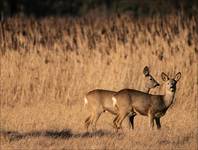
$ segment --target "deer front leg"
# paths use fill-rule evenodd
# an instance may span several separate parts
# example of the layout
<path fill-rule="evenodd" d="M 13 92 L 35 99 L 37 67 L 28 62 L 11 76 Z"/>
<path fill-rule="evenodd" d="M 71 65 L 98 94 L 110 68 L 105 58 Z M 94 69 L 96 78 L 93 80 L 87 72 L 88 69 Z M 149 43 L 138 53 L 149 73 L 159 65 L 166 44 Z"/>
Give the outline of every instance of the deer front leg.
<path fill-rule="evenodd" d="M 128 117 L 129 121 L 129 128 L 135 129 L 134 128 L 134 118 L 136 115 L 136 113 L 134 112 L 130 112 Z"/>
<path fill-rule="evenodd" d="M 151 113 L 149 116 L 150 122 L 150 128 L 153 129 L 154 127 L 154 117 Z"/>
<path fill-rule="evenodd" d="M 157 124 L 157 129 L 160 129 L 161 127 L 160 118 L 155 118 L 156 126 Z"/>
<path fill-rule="evenodd" d="M 132 129 L 130 128 L 134 129 L 134 117 L 136 116 L 130 116 L 128 117 L 129 121 L 129 128 Z"/>

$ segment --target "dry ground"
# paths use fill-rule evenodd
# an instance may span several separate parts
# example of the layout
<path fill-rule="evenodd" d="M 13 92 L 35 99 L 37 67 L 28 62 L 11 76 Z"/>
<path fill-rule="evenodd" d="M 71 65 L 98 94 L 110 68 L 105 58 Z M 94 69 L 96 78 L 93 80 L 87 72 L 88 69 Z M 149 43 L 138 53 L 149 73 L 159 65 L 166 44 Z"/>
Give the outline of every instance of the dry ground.
<path fill-rule="evenodd" d="M 1 106 L 0 123 L 0 139 L 1 149 L 119 149 L 189 149 L 196 150 L 198 146 L 198 107 L 197 96 L 198 74 L 197 69 L 198 37 L 197 16 L 187 17 L 183 13 L 176 15 L 170 15 L 163 18 L 159 17 L 136 19 L 128 15 L 115 16 L 113 15 L 108 17 L 102 16 L 98 17 L 91 15 L 83 18 L 48 18 L 35 20 L 34 18 L 19 18 L 21 17 L 10 18 L 4 22 L 1 22 L 0 37 L 0 102 Z M 97 123 L 98 131 L 91 133 L 86 133 L 83 124 L 84 120 L 87 116 L 87 110 L 83 106 L 83 97 L 87 91 L 97 88 L 116 90 L 124 88 L 133 88 L 142 90 L 143 86 L 143 77 L 142 70 L 145 65 L 149 66 L 154 77 L 161 83 L 163 83 L 160 77 L 162 70 L 172 76 L 179 71 L 183 74 L 177 85 L 176 101 L 174 105 L 162 119 L 162 129 L 159 131 L 155 130 L 151 131 L 148 126 L 148 117 L 137 116 L 135 122 L 135 131 L 129 131 L 127 127 L 127 123 L 125 120 L 123 130 L 116 134 L 111 126 L 113 118 L 110 114 L 104 114 Z M 163 85 L 159 88 L 152 90 L 154 94 L 163 93 Z"/>

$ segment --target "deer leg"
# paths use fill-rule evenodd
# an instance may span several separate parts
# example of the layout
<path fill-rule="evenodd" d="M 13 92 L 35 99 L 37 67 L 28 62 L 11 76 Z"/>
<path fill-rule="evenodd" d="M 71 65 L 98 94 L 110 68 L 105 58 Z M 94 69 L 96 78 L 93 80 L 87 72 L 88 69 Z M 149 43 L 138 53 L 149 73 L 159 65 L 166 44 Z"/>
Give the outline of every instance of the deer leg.
<path fill-rule="evenodd" d="M 117 122 L 117 128 L 119 129 L 123 127 L 121 125 L 123 121 L 128 114 L 127 112 L 124 112 L 120 114 Z"/>
<path fill-rule="evenodd" d="M 157 129 L 160 129 L 161 127 L 160 118 L 155 118 L 156 126 L 157 124 Z"/>
<path fill-rule="evenodd" d="M 88 133 L 88 128 L 91 122 L 91 115 L 90 115 L 86 118 L 85 123 L 85 127 Z"/>
<path fill-rule="evenodd" d="M 113 121 L 113 126 L 116 130 L 116 132 L 118 132 L 117 121 L 117 120 L 119 116 L 119 114 L 117 114 Z"/>
<path fill-rule="evenodd" d="M 114 126 L 116 130 L 117 133 L 120 128 L 120 125 L 119 127 L 118 123 L 120 119 L 120 114 L 118 114 L 115 118 L 113 122 L 114 124 Z"/>
<path fill-rule="evenodd" d="M 134 129 L 134 118 L 136 115 L 136 113 L 134 112 L 130 112 L 128 117 L 129 121 L 128 120 L 129 125 L 129 129 L 130 128 Z"/>
<path fill-rule="evenodd" d="M 154 119 L 153 115 L 151 115 L 149 116 L 150 120 L 150 126 L 152 130 L 154 127 Z"/>
<path fill-rule="evenodd" d="M 128 117 L 129 121 L 129 128 L 135 129 L 134 128 L 134 117 L 136 116 L 130 116 Z"/>
<path fill-rule="evenodd" d="M 96 113 L 93 119 L 92 126 L 93 124 L 93 129 L 92 127 L 93 131 L 96 131 L 96 124 L 100 116 L 101 116 L 102 112 L 97 112 L 99 113 Z"/>
<path fill-rule="evenodd" d="M 96 115 L 96 112 L 92 112 L 92 114 L 88 117 L 87 118 L 85 121 L 85 126 L 87 130 L 88 133 L 88 129 L 91 124 L 93 130 L 93 122 Z"/>
<path fill-rule="evenodd" d="M 116 116 L 113 121 L 114 127 L 117 128 L 117 123 L 116 123 L 119 116 L 119 114 L 117 115 Z"/>
<path fill-rule="evenodd" d="M 121 128 L 118 124 L 121 118 L 121 114 L 117 114 L 117 115 L 113 121 L 114 125 L 115 129 L 116 127 L 116 131 L 117 133 L 120 128 Z"/>

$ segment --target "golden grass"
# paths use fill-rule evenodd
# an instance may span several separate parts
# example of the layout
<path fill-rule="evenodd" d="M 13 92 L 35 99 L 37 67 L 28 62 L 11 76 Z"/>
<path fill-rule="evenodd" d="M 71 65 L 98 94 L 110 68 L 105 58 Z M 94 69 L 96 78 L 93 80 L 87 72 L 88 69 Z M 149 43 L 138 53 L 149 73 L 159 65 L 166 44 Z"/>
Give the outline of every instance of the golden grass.
<path fill-rule="evenodd" d="M 128 15 L 114 16 L 107 17 L 91 15 L 79 18 L 48 18 L 37 20 L 30 18 L 23 18 L 17 17 L 8 19 L 3 24 L 1 21 L 0 36 L 0 82 L 0 102 L 1 106 L 0 125 L 0 131 L 1 149 L 198 149 L 198 133 L 197 96 L 198 74 L 197 70 L 198 34 L 196 17 L 189 18 L 182 14 L 177 15 L 170 15 L 163 18 L 158 17 L 148 18 L 144 18 L 137 20 Z M 136 116 L 134 131 L 128 131 L 125 123 L 123 132 L 116 134 L 110 125 L 114 117 L 109 114 L 103 115 L 98 122 L 98 131 L 91 134 L 85 133 L 83 124 L 84 120 L 87 116 L 87 110 L 83 106 L 83 100 L 84 94 L 90 90 L 97 88 L 115 90 L 119 90 L 123 88 L 133 88 L 141 90 L 143 87 L 143 77 L 142 70 L 145 65 L 149 66 L 153 75 L 158 81 L 162 83 L 160 76 L 162 70 L 172 76 L 179 71 L 183 74 L 177 85 L 176 103 L 167 113 L 162 119 L 162 131 L 150 131 L 148 125 L 148 117 Z M 163 87 L 152 91 L 154 94 L 163 93 Z"/>

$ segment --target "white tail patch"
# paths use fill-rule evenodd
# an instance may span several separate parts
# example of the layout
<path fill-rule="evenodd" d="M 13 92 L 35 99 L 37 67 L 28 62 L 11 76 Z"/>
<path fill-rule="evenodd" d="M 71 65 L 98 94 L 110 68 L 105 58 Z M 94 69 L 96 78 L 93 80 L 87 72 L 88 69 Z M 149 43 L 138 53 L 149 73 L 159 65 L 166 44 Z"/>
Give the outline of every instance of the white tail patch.
<path fill-rule="evenodd" d="M 117 101 L 115 97 L 112 97 L 113 105 L 114 108 L 117 104 Z"/>
<path fill-rule="evenodd" d="M 88 103 L 88 101 L 86 97 L 84 99 L 84 105 L 85 107 Z"/>

